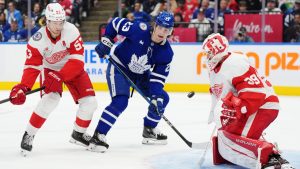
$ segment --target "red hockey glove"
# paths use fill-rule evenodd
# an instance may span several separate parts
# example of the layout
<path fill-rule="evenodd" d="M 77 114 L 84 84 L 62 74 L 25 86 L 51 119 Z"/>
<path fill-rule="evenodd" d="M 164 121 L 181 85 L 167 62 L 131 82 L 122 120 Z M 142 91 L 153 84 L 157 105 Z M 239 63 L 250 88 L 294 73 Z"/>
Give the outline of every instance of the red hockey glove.
<path fill-rule="evenodd" d="M 222 108 L 223 108 L 221 112 L 224 119 L 227 119 L 232 120 L 239 119 L 245 114 L 241 113 L 241 106 L 242 100 L 235 96 L 234 96 L 232 92 L 229 92 L 225 97 L 221 99 L 223 101 Z"/>
<path fill-rule="evenodd" d="M 51 92 L 57 92 L 61 94 L 62 92 L 62 84 L 63 82 L 62 77 L 58 72 L 52 71 L 47 74 L 46 75 L 43 85 L 45 87 L 44 92 L 47 94 Z"/>
<path fill-rule="evenodd" d="M 26 97 L 25 93 L 31 89 L 26 86 L 22 84 L 17 84 L 19 85 L 14 86 L 11 91 L 10 94 L 10 102 L 15 105 L 21 105 L 26 101 Z"/>

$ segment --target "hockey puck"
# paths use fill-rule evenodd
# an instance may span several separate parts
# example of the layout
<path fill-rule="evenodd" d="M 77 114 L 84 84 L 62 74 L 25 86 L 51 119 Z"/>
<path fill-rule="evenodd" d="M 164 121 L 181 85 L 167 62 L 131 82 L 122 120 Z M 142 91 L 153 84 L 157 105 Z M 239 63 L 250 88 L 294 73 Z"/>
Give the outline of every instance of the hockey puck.
<path fill-rule="evenodd" d="M 191 92 L 189 92 L 187 96 L 188 98 L 192 98 L 195 94 L 194 90 L 193 92 L 192 90 Z"/>

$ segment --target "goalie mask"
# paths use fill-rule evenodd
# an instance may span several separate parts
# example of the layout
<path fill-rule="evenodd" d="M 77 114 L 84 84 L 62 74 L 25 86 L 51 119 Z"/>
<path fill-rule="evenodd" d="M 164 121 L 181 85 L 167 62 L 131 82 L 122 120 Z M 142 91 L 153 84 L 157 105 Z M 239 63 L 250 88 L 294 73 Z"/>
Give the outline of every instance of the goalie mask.
<path fill-rule="evenodd" d="M 223 36 L 218 33 L 216 33 L 209 35 L 204 41 L 202 47 L 207 56 L 207 66 L 208 66 L 210 70 L 213 70 L 224 57 L 228 54 L 228 50 L 229 44 L 227 39 Z"/>

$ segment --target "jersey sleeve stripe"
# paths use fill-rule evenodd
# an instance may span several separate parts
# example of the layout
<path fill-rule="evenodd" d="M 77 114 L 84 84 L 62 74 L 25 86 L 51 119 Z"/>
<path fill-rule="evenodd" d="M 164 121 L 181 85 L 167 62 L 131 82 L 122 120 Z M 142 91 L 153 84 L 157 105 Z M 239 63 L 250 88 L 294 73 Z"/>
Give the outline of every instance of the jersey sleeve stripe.
<path fill-rule="evenodd" d="M 117 33 L 118 32 L 120 25 L 125 19 L 126 18 L 122 18 L 118 23 L 116 29 Z"/>
<path fill-rule="evenodd" d="M 70 59 L 76 59 L 81 61 L 84 62 L 84 59 L 82 55 L 76 54 L 72 54 L 71 56 L 70 54 Z"/>
<path fill-rule="evenodd" d="M 163 86 L 164 84 L 164 82 L 160 80 L 156 79 L 150 79 L 150 82 L 157 82 L 162 84 Z"/>
<path fill-rule="evenodd" d="M 167 77 L 163 75 L 153 72 L 151 72 L 151 75 L 154 76 L 161 78 L 165 80 Z"/>
<path fill-rule="evenodd" d="M 243 92 L 250 92 L 261 93 L 266 94 L 266 92 L 265 88 L 244 88 L 240 90 L 239 89 L 238 94 L 239 94 Z"/>
<path fill-rule="evenodd" d="M 116 24 L 115 23 L 118 18 L 117 16 L 112 22 L 113 27 L 117 32 Z"/>
<path fill-rule="evenodd" d="M 24 67 L 24 71 L 26 69 L 32 68 L 40 71 L 41 69 L 42 71 L 43 67 L 42 65 L 38 66 L 30 65 L 25 65 Z"/>

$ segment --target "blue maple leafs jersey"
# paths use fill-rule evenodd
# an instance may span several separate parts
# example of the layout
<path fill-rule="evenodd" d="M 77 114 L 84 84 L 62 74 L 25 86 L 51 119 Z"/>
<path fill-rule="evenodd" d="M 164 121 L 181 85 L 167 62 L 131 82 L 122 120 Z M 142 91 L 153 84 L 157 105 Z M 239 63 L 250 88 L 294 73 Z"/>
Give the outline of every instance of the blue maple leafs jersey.
<path fill-rule="evenodd" d="M 170 69 L 170 64 L 172 60 L 173 56 L 173 51 L 168 41 L 166 40 L 159 44 L 155 43 L 151 41 L 151 29 L 149 25 L 145 23 L 141 22 L 132 22 L 124 18 L 120 18 L 116 17 L 107 26 L 104 36 L 106 36 L 112 39 L 118 34 L 126 37 L 125 40 L 118 45 L 116 47 L 112 52 L 111 56 L 122 68 L 128 74 L 137 76 L 145 74 L 150 73 L 150 95 L 159 95 L 163 88 Z"/>

